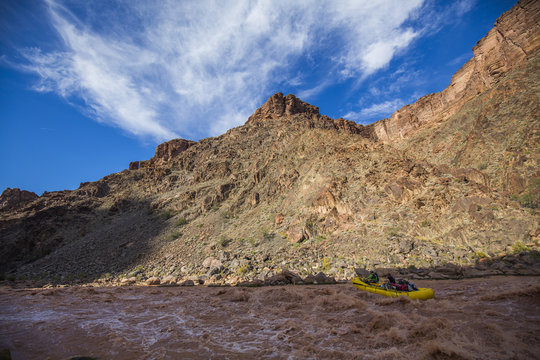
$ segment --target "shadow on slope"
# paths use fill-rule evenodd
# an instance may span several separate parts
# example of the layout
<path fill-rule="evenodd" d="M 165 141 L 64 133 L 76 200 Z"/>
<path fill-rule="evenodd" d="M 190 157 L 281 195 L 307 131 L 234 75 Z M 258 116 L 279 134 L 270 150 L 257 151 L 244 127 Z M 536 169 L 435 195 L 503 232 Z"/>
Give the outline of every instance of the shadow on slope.
<path fill-rule="evenodd" d="M 154 251 L 172 240 L 171 235 L 165 236 L 166 228 L 170 226 L 167 220 L 174 214 L 163 214 L 150 210 L 150 203 L 122 199 L 106 210 L 102 207 L 88 208 L 79 207 L 59 209 L 47 209 L 25 218 L 23 222 L 4 223 L 1 230 L 6 247 L 2 255 L 2 270 L 6 279 L 30 280 L 38 284 L 48 282 L 55 284 L 93 281 L 101 277 L 114 276 L 135 267 Z"/>

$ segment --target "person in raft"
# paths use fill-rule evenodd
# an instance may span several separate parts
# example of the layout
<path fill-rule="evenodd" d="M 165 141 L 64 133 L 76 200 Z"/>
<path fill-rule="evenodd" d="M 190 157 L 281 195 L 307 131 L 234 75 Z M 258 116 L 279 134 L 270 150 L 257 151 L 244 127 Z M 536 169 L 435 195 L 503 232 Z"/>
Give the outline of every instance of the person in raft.
<path fill-rule="evenodd" d="M 379 281 L 379 277 L 377 273 L 372 270 L 371 270 L 369 275 L 364 279 L 364 282 L 368 284 L 373 283 L 378 283 Z"/>
<path fill-rule="evenodd" d="M 385 287 L 383 288 L 401 291 L 414 291 L 418 290 L 414 283 L 403 279 L 400 279 L 396 281 L 394 277 L 390 274 L 388 274 L 387 277 L 387 282 L 381 286 Z"/>

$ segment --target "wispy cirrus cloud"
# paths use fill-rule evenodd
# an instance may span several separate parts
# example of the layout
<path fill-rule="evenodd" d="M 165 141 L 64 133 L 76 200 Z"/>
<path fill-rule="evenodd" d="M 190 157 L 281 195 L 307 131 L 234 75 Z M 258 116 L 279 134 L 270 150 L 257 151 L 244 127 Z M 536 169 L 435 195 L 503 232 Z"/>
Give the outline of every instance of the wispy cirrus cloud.
<path fill-rule="evenodd" d="M 407 22 L 423 8 L 424 0 L 404 1 L 395 0 L 380 2 L 351 0 L 336 2 L 304 1 L 203 1 L 191 2 L 163 1 L 157 5 L 150 1 L 121 1 L 105 2 L 98 6 L 85 6 L 78 3 L 47 0 L 49 16 L 62 41 L 54 52 L 46 53 L 37 49 L 27 49 L 22 52 L 28 62 L 20 67 L 39 76 L 35 90 L 54 92 L 66 98 L 74 97 L 83 99 L 89 113 L 99 121 L 118 127 L 131 134 L 163 140 L 178 136 L 194 138 L 218 134 L 234 126 L 242 124 L 261 102 L 282 84 L 293 84 L 298 94 L 310 97 L 345 79 L 366 77 L 387 66 L 400 51 L 404 50 L 422 33 L 422 29 Z M 346 115 L 355 120 L 367 115 L 381 114 L 401 101 L 392 99 Z M 309 84 L 302 81 L 315 67 L 329 74 L 324 81 Z"/>
<path fill-rule="evenodd" d="M 407 103 L 401 99 L 395 99 L 380 103 L 372 104 L 371 106 L 364 108 L 359 111 L 346 113 L 343 117 L 347 119 L 353 120 L 360 123 L 366 124 L 371 122 L 375 118 L 379 119 L 382 117 L 388 117 L 394 112 L 404 106 Z"/>

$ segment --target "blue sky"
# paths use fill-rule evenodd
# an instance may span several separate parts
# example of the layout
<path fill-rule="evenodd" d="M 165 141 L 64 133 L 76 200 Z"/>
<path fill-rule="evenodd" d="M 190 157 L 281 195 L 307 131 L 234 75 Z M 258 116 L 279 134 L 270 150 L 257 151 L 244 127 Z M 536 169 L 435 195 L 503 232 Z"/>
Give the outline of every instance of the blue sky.
<path fill-rule="evenodd" d="M 2 0 L 0 5 L 0 152 L 3 162 L 0 178 L 0 189 L 17 187 L 38 193 L 77 188 L 80 182 L 97 180 L 105 175 L 125 169 L 130 161 L 147 159 L 153 156 L 156 144 L 178 137 L 194 140 L 218 135 L 245 122 L 250 114 L 275 92 L 291 93 L 320 108 L 321 113 L 334 118 L 343 117 L 365 125 L 390 116 L 394 111 L 426 94 L 443 90 L 450 82 L 451 77 L 472 55 L 472 48 L 492 27 L 498 16 L 512 7 L 516 1 L 496 0 L 464 0 L 458 1 L 408 0 L 281 1 L 277 0 L 194 1 L 108 0 Z"/>

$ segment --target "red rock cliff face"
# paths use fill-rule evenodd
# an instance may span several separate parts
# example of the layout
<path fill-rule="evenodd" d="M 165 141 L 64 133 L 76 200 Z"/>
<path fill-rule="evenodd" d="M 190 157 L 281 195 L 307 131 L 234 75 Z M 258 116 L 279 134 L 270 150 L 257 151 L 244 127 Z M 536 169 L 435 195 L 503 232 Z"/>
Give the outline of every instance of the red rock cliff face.
<path fill-rule="evenodd" d="M 524 0 L 502 15 L 484 38 L 480 40 L 473 49 L 474 56 L 452 77 L 451 83 L 443 92 L 426 95 L 413 104 L 405 106 L 396 112 L 388 119 L 381 120 L 369 126 L 377 138 L 385 142 L 389 142 L 410 136 L 419 128 L 448 119 L 466 102 L 478 94 L 494 86 L 503 75 L 512 70 L 521 66 L 529 60 L 537 56 L 540 48 L 540 1 L 532 0 Z"/>

